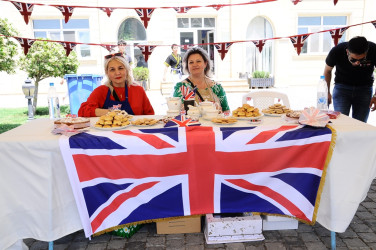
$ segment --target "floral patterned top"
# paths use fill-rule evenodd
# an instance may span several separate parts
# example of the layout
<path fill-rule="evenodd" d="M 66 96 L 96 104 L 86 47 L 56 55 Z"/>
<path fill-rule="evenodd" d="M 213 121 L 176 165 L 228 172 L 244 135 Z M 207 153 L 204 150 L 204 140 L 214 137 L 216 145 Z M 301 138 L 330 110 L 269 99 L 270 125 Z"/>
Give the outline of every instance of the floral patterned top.
<path fill-rule="evenodd" d="M 223 112 L 225 111 L 229 111 L 230 110 L 227 99 L 226 94 L 221 84 L 215 82 L 213 86 L 207 88 L 206 90 L 208 90 L 214 94 L 214 102 L 218 103 L 220 106 Z M 193 89 L 191 84 L 185 80 L 182 81 L 175 84 L 173 96 L 176 97 L 180 97 L 182 102 L 184 102 L 185 96 L 189 94 Z M 200 102 L 199 98 L 197 98 L 197 94 L 195 100 Z"/>

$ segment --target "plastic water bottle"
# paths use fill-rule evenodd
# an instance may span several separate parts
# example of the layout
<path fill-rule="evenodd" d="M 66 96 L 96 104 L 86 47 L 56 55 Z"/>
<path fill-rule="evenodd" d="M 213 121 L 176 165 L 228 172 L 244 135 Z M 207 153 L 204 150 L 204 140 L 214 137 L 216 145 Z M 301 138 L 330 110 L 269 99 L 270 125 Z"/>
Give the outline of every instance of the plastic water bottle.
<path fill-rule="evenodd" d="M 48 97 L 49 115 L 50 119 L 55 119 L 60 118 L 60 112 L 59 99 L 56 92 L 56 87 L 55 89 L 54 83 L 51 82 L 50 85 L 48 92 Z"/>
<path fill-rule="evenodd" d="M 321 110 L 326 111 L 328 110 L 328 90 L 326 81 L 324 76 L 320 76 L 320 80 L 317 87 L 317 108 Z"/>

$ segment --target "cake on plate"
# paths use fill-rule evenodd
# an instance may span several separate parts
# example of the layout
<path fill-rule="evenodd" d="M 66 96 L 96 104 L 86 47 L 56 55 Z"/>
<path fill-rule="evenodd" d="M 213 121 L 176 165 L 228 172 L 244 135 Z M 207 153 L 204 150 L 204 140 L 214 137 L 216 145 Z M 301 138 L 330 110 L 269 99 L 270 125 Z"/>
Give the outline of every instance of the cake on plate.
<path fill-rule="evenodd" d="M 55 128 L 62 124 L 64 124 L 68 126 L 74 126 L 74 129 L 79 129 L 83 128 L 90 127 L 90 119 L 82 117 L 75 117 L 77 118 L 70 117 L 66 117 L 54 121 L 54 126 Z"/>

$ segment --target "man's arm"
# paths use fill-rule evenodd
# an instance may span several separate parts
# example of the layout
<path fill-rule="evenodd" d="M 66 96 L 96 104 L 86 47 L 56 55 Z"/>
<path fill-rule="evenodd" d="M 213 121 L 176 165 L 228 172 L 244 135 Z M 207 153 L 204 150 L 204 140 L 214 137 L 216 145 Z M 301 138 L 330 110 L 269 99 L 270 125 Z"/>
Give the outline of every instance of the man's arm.
<path fill-rule="evenodd" d="M 371 111 L 375 111 L 376 109 L 376 93 L 372 96 L 371 101 L 369 107 L 371 110 Z"/>
<path fill-rule="evenodd" d="M 332 102 L 332 96 L 330 92 L 330 86 L 332 75 L 332 73 L 333 67 L 331 67 L 326 64 L 325 67 L 324 71 L 325 81 L 327 82 L 328 94 L 328 104 L 329 106 Z"/>

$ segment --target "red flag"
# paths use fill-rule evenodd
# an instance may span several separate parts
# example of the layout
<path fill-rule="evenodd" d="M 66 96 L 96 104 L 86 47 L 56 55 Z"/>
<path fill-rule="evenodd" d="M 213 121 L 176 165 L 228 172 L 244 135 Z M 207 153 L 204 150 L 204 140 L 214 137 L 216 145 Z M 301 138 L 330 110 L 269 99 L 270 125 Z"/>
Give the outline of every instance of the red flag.
<path fill-rule="evenodd" d="M 376 29 L 376 21 L 373 21 L 372 23 Z"/>
<path fill-rule="evenodd" d="M 195 47 L 191 44 L 185 44 L 187 45 L 182 45 L 182 49 L 185 50 L 187 50 L 193 47 Z"/>
<path fill-rule="evenodd" d="M 263 47 L 265 44 L 266 40 L 259 40 L 255 41 L 252 41 L 259 50 L 260 54 L 262 51 Z"/>
<path fill-rule="evenodd" d="M 74 10 L 74 7 L 66 6 L 54 6 L 61 11 L 65 18 L 65 23 L 67 23 L 72 15 Z"/>
<path fill-rule="evenodd" d="M 152 13 L 153 13 L 155 9 L 153 8 L 138 8 L 140 9 L 135 9 L 135 10 L 144 24 L 144 27 L 147 28 L 148 24 L 149 20 L 150 21 Z"/>
<path fill-rule="evenodd" d="M 300 55 L 302 47 L 303 47 L 304 43 L 304 42 L 308 37 L 310 35 L 306 34 L 308 35 L 302 35 L 294 36 L 290 37 L 290 39 L 293 45 L 296 50 L 298 55 Z"/>
<path fill-rule="evenodd" d="M 190 7 L 174 7 L 174 10 L 178 13 L 186 13 L 192 8 Z"/>
<path fill-rule="evenodd" d="M 348 28 L 349 27 L 344 27 L 342 28 L 337 29 L 333 30 L 330 30 L 330 33 L 333 39 L 335 45 L 337 45 L 339 40 L 340 40 L 344 33 Z"/>
<path fill-rule="evenodd" d="M 68 42 L 59 42 L 64 48 L 66 51 L 66 56 L 69 56 L 70 53 L 74 48 L 77 44 L 78 43 Z"/>
<path fill-rule="evenodd" d="M 30 16 L 31 16 L 33 9 L 34 5 L 32 4 L 27 3 L 15 2 L 12 1 L 11 3 L 17 8 L 20 13 L 24 18 L 25 23 L 28 24 Z"/>
<path fill-rule="evenodd" d="M 103 11 L 107 14 L 108 18 L 109 16 L 110 18 L 111 14 L 115 8 L 111 8 L 103 7 L 99 9 Z"/>
<path fill-rule="evenodd" d="M 108 50 L 108 52 L 112 53 L 111 52 L 115 50 L 113 49 L 117 46 L 115 45 L 101 45 L 102 47 Z"/>
<path fill-rule="evenodd" d="M 135 46 L 139 47 L 143 54 L 145 58 L 146 63 L 147 62 L 149 57 L 152 53 L 152 52 L 155 48 L 157 46 L 145 45 L 137 45 Z"/>
<path fill-rule="evenodd" d="M 20 44 L 23 48 L 24 50 L 24 54 L 27 55 L 29 49 L 35 41 L 34 39 L 23 38 L 19 37 L 14 37 Z"/>
<path fill-rule="evenodd" d="M 222 54 L 221 55 L 221 59 L 223 60 L 225 56 L 229 49 L 229 47 L 234 43 L 230 42 L 225 42 L 227 43 L 217 43 L 213 45 L 217 48 L 218 53 Z"/>
<path fill-rule="evenodd" d="M 211 5 L 211 7 L 212 7 L 216 10 L 218 11 L 219 10 L 224 6 L 222 5 Z"/>
<path fill-rule="evenodd" d="M 302 0 L 292 0 L 293 4 L 296 5 L 298 3 L 304 1 Z"/>
<path fill-rule="evenodd" d="M 335 6 L 338 2 L 338 0 L 334 0 L 334 4 Z"/>

